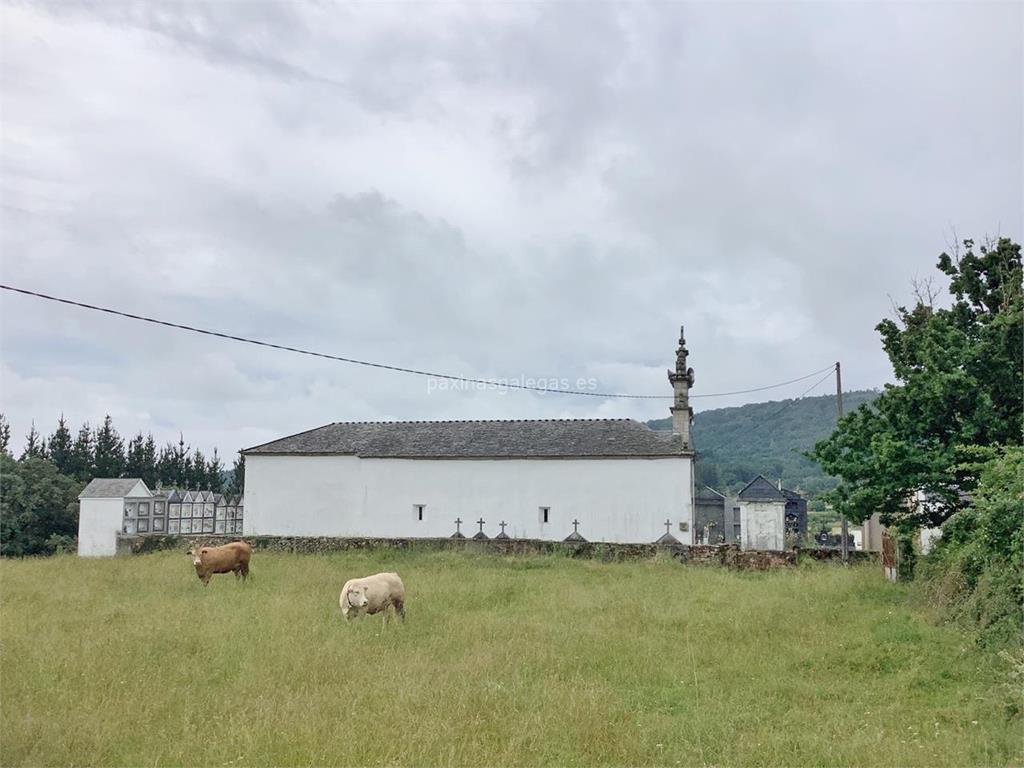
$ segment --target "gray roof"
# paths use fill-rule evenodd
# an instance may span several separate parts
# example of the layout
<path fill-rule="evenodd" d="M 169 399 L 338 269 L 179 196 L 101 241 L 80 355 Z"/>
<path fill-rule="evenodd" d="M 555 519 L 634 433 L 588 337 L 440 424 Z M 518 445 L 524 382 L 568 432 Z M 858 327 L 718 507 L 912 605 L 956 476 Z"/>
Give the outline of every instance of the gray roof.
<path fill-rule="evenodd" d="M 117 498 L 127 496 L 138 482 L 142 482 L 140 478 L 94 478 L 79 495 L 79 498 Z"/>
<path fill-rule="evenodd" d="M 759 474 L 755 479 L 750 482 L 738 495 L 739 499 L 748 501 L 752 500 L 773 501 L 785 501 L 787 497 L 777 486 Z"/>
<path fill-rule="evenodd" d="M 678 435 L 669 432 L 652 430 L 644 424 L 628 419 L 566 420 L 545 420 L 358 422 L 334 423 L 244 450 L 245 455 L 352 455 L 368 458 L 557 458 L 658 457 L 678 456 L 685 453 Z"/>

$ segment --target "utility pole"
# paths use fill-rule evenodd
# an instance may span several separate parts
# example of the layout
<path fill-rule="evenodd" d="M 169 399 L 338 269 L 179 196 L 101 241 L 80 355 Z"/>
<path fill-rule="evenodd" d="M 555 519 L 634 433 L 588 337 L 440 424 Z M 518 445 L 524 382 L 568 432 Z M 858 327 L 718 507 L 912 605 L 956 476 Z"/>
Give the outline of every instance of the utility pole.
<path fill-rule="evenodd" d="M 837 422 L 843 417 L 843 406 L 841 376 L 841 365 L 839 361 L 835 362 L 836 384 Z M 847 564 L 849 560 L 848 533 L 848 522 L 845 516 L 841 514 L 841 547 L 842 561 Z"/>

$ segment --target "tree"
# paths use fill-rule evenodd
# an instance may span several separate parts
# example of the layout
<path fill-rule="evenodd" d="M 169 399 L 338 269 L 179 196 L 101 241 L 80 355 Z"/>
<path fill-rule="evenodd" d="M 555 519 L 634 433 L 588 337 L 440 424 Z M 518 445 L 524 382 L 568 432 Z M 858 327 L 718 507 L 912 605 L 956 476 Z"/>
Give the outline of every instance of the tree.
<path fill-rule="evenodd" d="M 125 467 L 124 472 L 126 477 L 136 478 L 134 477 L 142 478 L 146 471 L 144 452 L 145 446 L 145 439 L 142 433 L 138 432 L 129 442 L 125 452 Z"/>
<path fill-rule="evenodd" d="M 72 449 L 70 461 L 70 474 L 81 482 L 87 482 L 96 475 L 94 457 L 94 448 L 93 433 L 87 421 L 80 429 Z"/>
<path fill-rule="evenodd" d="M 244 454 L 239 453 L 236 458 L 233 465 L 233 472 L 229 487 L 229 491 L 234 495 L 240 495 L 244 493 L 245 462 L 245 458 Z"/>
<path fill-rule="evenodd" d="M 206 469 L 206 487 L 210 490 L 216 493 L 220 493 L 223 488 L 223 480 L 222 478 L 223 466 L 218 454 L 216 446 L 213 451 L 212 458 L 207 462 Z"/>
<path fill-rule="evenodd" d="M 0 454 L 10 455 L 9 445 L 10 439 L 10 426 L 5 416 L 0 412 Z"/>
<path fill-rule="evenodd" d="M 206 489 L 207 475 L 207 469 L 205 457 L 199 449 L 196 449 L 192 456 L 187 475 L 187 484 L 189 488 L 200 489 Z"/>
<path fill-rule="evenodd" d="M 78 516 L 77 497 L 83 486 L 75 480 L 59 473 L 52 462 L 34 455 L 17 462 L 5 454 L 0 456 L 0 554 L 7 556 L 51 554 L 59 548 L 68 548 L 77 532 Z"/>
<path fill-rule="evenodd" d="M 877 327 L 898 383 L 887 386 L 878 398 L 843 417 L 833 435 L 818 443 L 811 454 L 827 472 L 841 478 L 838 487 L 825 496 L 838 510 L 856 523 L 879 511 L 884 523 L 909 529 L 925 525 L 937 525 L 966 506 L 977 483 L 977 465 L 964 460 L 978 446 L 1021 445 L 1024 378 L 1024 307 L 1020 245 L 1004 238 L 976 249 L 973 240 L 964 240 L 963 251 L 940 255 L 937 267 L 949 278 L 952 307 L 935 307 L 935 292 L 928 286 L 917 291 L 917 302 L 911 309 L 896 307 L 896 319 L 884 319 Z M 906 502 L 920 489 L 930 502 L 912 509 Z"/>
<path fill-rule="evenodd" d="M 109 414 L 104 419 L 103 426 L 96 431 L 94 460 L 95 468 L 95 476 L 100 477 L 117 478 L 123 476 L 125 469 L 125 458 L 123 441 L 112 424 L 112 420 Z"/>
<path fill-rule="evenodd" d="M 73 446 L 72 437 L 63 414 L 61 414 L 56 431 L 47 441 L 49 453 L 49 457 L 61 474 L 70 475 L 74 474 L 72 468 L 72 458 Z"/>
<path fill-rule="evenodd" d="M 157 465 L 158 461 L 156 444 L 152 433 L 149 433 L 142 447 L 142 456 L 141 461 L 143 469 L 141 475 L 142 478 L 149 488 L 153 488 L 156 486 L 159 478 Z"/>
<path fill-rule="evenodd" d="M 26 445 L 21 457 L 22 460 L 29 458 L 44 458 L 46 454 L 45 446 L 45 442 L 40 436 L 34 425 L 34 421 L 32 421 L 30 431 L 27 436 Z"/>

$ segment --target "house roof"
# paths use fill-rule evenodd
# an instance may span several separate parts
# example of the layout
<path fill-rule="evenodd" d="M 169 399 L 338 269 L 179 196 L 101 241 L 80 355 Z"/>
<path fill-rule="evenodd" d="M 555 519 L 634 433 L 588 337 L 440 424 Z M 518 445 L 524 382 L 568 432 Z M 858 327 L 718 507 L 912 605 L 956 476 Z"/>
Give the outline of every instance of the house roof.
<path fill-rule="evenodd" d="M 118 498 L 128 496 L 138 483 L 143 481 L 139 478 L 93 478 L 79 495 L 78 499 L 87 498 Z"/>
<path fill-rule="evenodd" d="M 243 450 L 246 455 L 352 455 L 368 458 L 557 458 L 666 457 L 690 454 L 683 449 L 680 437 L 670 432 L 653 430 L 641 423 L 628 419 L 564 420 L 536 420 L 367 422 L 338 422 Z"/>
<path fill-rule="evenodd" d="M 695 495 L 698 500 L 706 500 L 720 503 L 725 499 L 725 495 L 707 485 L 702 485 Z"/>
<path fill-rule="evenodd" d="M 756 500 L 767 501 L 785 501 L 789 497 L 775 485 L 761 475 L 759 475 L 741 490 L 737 497 L 738 499 L 746 501 Z"/>

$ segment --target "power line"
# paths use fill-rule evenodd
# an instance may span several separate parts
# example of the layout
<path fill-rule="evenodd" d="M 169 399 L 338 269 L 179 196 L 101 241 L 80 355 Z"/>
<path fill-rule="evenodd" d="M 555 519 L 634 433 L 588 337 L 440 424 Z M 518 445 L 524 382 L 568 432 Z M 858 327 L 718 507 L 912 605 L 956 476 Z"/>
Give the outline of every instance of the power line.
<path fill-rule="evenodd" d="M 7 285 L 0 283 L 0 289 L 36 298 L 124 318 L 203 335 L 355 365 L 465 383 L 558 394 L 604 398 L 654 400 L 671 400 L 674 396 L 598 392 L 531 385 L 495 379 L 483 379 L 440 373 L 357 359 L 289 346 L 154 318 Z M 692 394 L 690 398 L 709 397 L 720 397 L 764 391 L 781 387 L 810 378 L 826 370 L 832 372 L 834 365 L 798 378 L 766 386 L 728 392 Z"/>
<path fill-rule="evenodd" d="M 836 364 L 832 364 L 827 370 L 824 376 L 812 385 L 799 396 L 784 403 L 782 407 L 778 409 L 766 418 L 757 424 L 748 434 L 749 437 L 755 433 L 766 424 L 770 424 L 777 417 L 790 407 L 803 398 L 832 375 L 835 370 Z M 769 432 L 768 438 L 774 433 L 774 430 Z"/>

